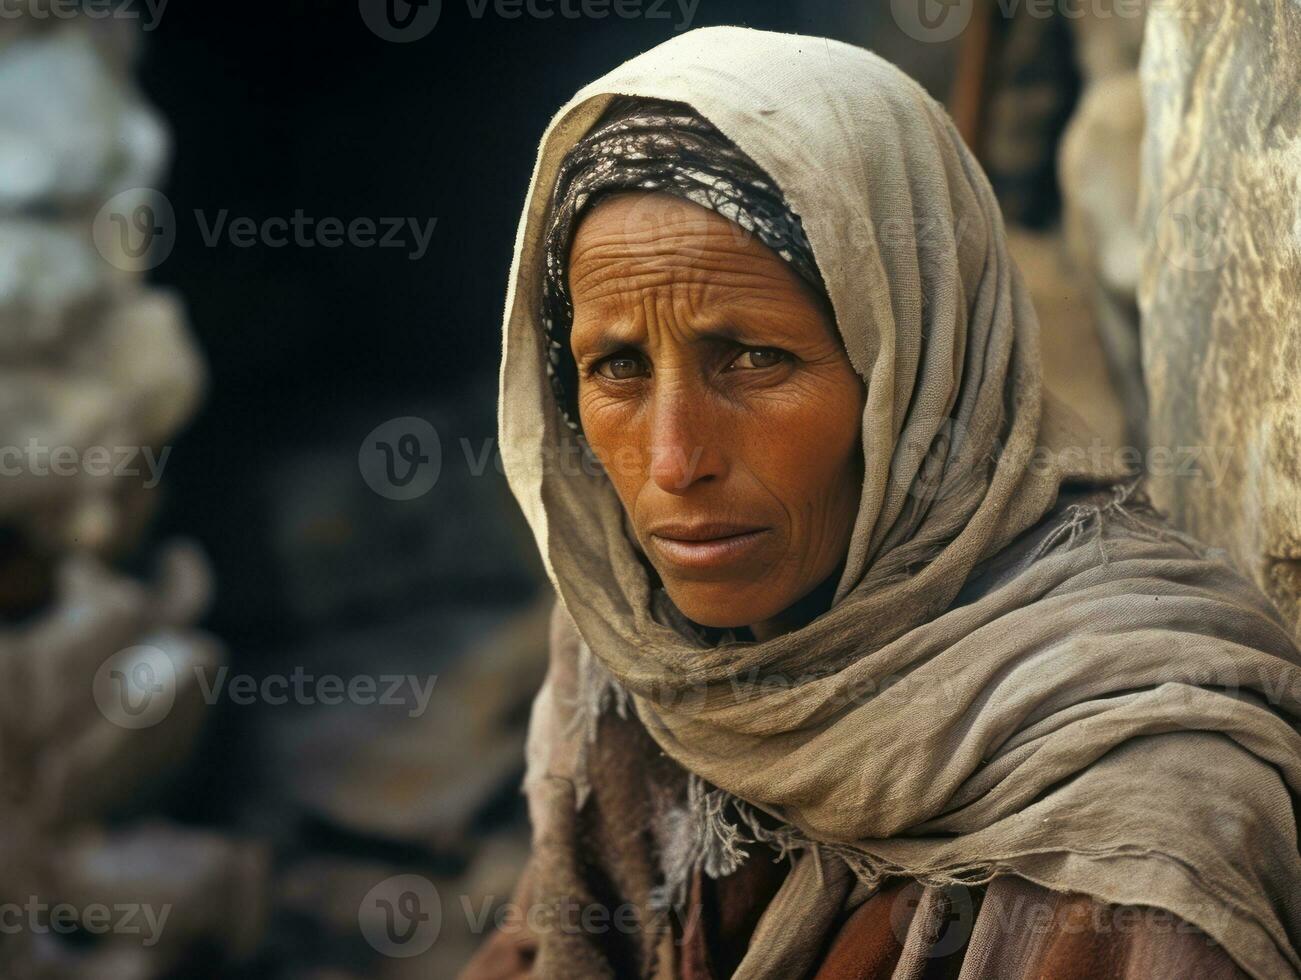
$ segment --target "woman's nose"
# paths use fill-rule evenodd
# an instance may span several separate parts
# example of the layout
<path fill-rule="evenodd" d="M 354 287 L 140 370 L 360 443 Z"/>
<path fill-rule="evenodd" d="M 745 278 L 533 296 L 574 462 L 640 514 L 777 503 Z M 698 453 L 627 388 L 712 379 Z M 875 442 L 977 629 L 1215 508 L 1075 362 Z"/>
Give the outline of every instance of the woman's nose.
<path fill-rule="evenodd" d="M 678 388 L 655 393 L 652 411 L 653 418 L 650 433 L 650 477 L 660 489 L 680 496 L 697 483 L 721 477 L 725 471 L 725 461 L 718 448 L 718 440 L 711 435 L 714 423 L 703 398 L 696 397 L 691 391 Z"/>

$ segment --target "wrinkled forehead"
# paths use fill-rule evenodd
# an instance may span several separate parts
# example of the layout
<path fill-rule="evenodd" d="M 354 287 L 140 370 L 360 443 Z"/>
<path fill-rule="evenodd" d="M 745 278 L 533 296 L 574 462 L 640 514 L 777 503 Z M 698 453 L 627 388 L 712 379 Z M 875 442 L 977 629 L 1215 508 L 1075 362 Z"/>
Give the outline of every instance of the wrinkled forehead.
<path fill-rule="evenodd" d="M 753 232 L 710 210 L 662 191 L 623 193 L 599 200 L 580 216 L 568 250 L 568 282 L 571 292 L 589 285 L 588 280 L 604 278 L 616 271 L 622 277 L 659 278 L 681 282 L 710 282 L 715 271 L 734 272 L 747 268 L 765 276 L 782 274 L 798 280 L 798 272 Z"/>
<path fill-rule="evenodd" d="M 830 323 L 830 307 L 821 291 L 813 289 L 783 257 L 762 243 L 756 235 L 712 211 L 685 200 L 658 192 L 615 195 L 594 205 L 581 220 L 570 249 L 568 279 L 574 312 L 570 345 L 580 347 L 579 334 L 616 321 L 642 321 L 656 306 L 684 312 L 688 321 L 714 327 L 734 318 L 746 322 L 757 316 L 771 322 L 773 312 L 811 307 L 814 318 Z M 837 341 L 839 337 L 833 327 L 826 327 Z"/>

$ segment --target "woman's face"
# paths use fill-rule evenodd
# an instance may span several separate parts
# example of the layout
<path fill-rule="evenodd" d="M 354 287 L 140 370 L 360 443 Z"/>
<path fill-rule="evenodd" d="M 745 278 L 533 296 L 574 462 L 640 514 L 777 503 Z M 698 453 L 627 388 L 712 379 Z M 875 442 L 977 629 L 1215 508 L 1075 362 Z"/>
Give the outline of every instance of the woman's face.
<path fill-rule="evenodd" d="M 676 606 L 696 623 L 719 627 L 751 626 L 764 639 L 782 613 L 829 577 L 845 556 L 861 491 L 860 422 L 866 391 L 839 342 L 831 316 L 807 284 L 774 252 L 716 213 L 665 193 L 631 193 L 602 200 L 581 222 L 572 245 L 569 282 L 574 311 L 571 344 L 579 375 L 578 407 L 586 438 L 611 479 L 636 535 Z"/>

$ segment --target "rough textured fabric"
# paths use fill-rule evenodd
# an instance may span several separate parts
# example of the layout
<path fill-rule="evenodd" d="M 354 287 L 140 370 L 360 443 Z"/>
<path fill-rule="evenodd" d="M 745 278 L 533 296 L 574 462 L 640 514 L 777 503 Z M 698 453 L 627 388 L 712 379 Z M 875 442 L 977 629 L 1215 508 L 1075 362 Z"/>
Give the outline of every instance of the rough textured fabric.
<path fill-rule="evenodd" d="M 800 850 L 795 866 L 759 922 L 737 978 L 797 976 L 812 940 L 887 876 L 915 877 L 927 884 L 978 883 L 1006 874 L 1109 902 L 1161 907 L 1208 931 L 1254 977 L 1297 975 L 1301 868 L 1291 794 L 1301 789 L 1301 675 L 1296 648 L 1271 604 L 1226 565 L 1105 499 L 1068 509 L 1023 551 L 1007 547 L 1043 518 L 1070 477 L 1104 483 L 1120 476 L 1041 392 L 1035 315 L 1007 251 L 993 194 L 941 107 L 896 69 L 867 52 L 827 40 L 715 27 L 683 34 L 578 92 L 545 134 L 522 221 L 507 295 L 499 434 L 509 481 L 535 533 L 547 571 L 584 644 L 630 697 L 630 708 L 655 745 L 691 775 L 733 798 L 750 834 Z M 575 463 L 575 444 L 551 394 L 539 310 L 549 191 L 564 156 L 616 93 L 689 102 L 774 178 L 807 230 L 851 362 L 869 384 L 862 424 L 865 477 L 857 520 L 832 608 L 801 629 L 768 641 L 703 645 L 653 618 L 648 576 L 624 533 L 620 501 L 599 470 Z M 574 665 L 563 666 L 535 701 L 525 786 L 541 865 L 537 895 L 567 894 L 572 867 L 581 735 L 571 727 Z M 615 976 L 600 952 L 605 936 L 549 931 L 539 952 L 541 976 Z M 975 565 L 992 559 L 1000 570 L 979 597 L 961 597 Z"/>
<path fill-rule="evenodd" d="M 1148 118 L 1143 144 L 1140 223 L 1145 249 L 1139 298 L 1143 316 L 1143 366 L 1150 397 L 1150 443 L 1169 454 L 1152 481 L 1152 496 L 1183 528 L 1229 551 L 1289 616 L 1301 638 L 1301 99 L 1301 4 L 1266 0 L 1229 0 L 1225 3 L 1155 4 L 1150 15 L 1140 72 Z"/>
<path fill-rule="evenodd" d="M 1017 878 L 996 878 L 987 888 L 958 886 L 925 889 L 917 882 L 892 880 L 853 896 L 846 867 L 830 856 L 822 904 L 825 926 L 819 930 L 804 916 L 799 936 L 788 936 L 785 976 L 827 980 L 889 980 L 909 976 L 976 978 L 1086 980 L 1105 975 L 1135 980 L 1185 980 L 1189 977 L 1235 979 L 1244 976 L 1219 945 L 1189 923 L 1159 909 L 1103 904 L 1083 896 L 1056 893 Z M 583 768 L 597 795 L 589 795 L 563 851 L 567 855 L 598 855 L 599 860 L 576 860 L 561 894 L 587 906 L 601 893 L 608 909 L 639 900 L 636 883 L 647 879 L 633 869 L 672 864 L 676 845 L 672 822 L 662 827 L 654 816 L 647 834 L 646 793 L 680 793 L 689 776 L 655 750 L 635 720 L 609 700 L 595 717 L 594 752 Z M 644 975 L 698 980 L 731 977 L 752 942 L 766 942 L 754 932 L 791 868 L 777 853 L 753 847 L 754 854 L 732 873 L 715 881 L 696 868 L 689 879 L 690 901 L 658 930 L 634 930 L 654 966 Z M 618 976 L 600 964 L 592 971 L 588 936 L 572 935 L 560 943 L 549 933 L 514 928 L 493 933 L 461 976 L 463 980 L 518 980 L 524 976 Z M 553 614 L 550 683 L 572 682 L 578 689 L 551 692 L 586 726 L 594 720 L 581 704 L 606 686 L 572 669 L 585 659 L 582 640 L 559 604 Z M 557 856 L 537 848 L 512 899 L 517 908 L 548 908 L 558 892 L 535 886 L 536 866 Z M 926 890 L 928 906 L 951 896 L 949 915 L 933 917 L 939 925 L 922 945 L 912 923 Z M 979 569 L 963 595 L 968 602 L 999 579 L 1000 560 Z M 598 935 L 600 948 L 625 948 L 629 938 Z M 1070 504 L 1047 515 L 1043 527 L 1056 528 Z M 633 884 L 631 892 L 611 894 L 611 879 Z M 1034 548 L 1042 530 L 1014 547 L 1014 552 Z M 914 954 L 906 961 L 902 955 L 911 934 Z M 616 839 L 621 846 L 611 851 L 602 842 Z"/>

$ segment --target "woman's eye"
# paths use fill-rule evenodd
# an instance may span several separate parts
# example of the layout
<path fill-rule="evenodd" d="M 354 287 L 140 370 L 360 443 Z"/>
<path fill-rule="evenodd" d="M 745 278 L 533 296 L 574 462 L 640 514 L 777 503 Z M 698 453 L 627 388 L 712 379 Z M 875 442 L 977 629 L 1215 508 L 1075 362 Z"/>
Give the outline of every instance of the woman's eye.
<path fill-rule="evenodd" d="M 611 380 L 625 380 L 637 377 L 644 373 L 641 358 L 625 355 L 620 355 L 605 359 L 596 366 L 596 372 Z"/>
<path fill-rule="evenodd" d="M 772 348 L 750 348 L 741 352 L 731 364 L 728 369 L 751 369 L 771 367 L 782 362 L 786 357 L 786 352 Z"/>

